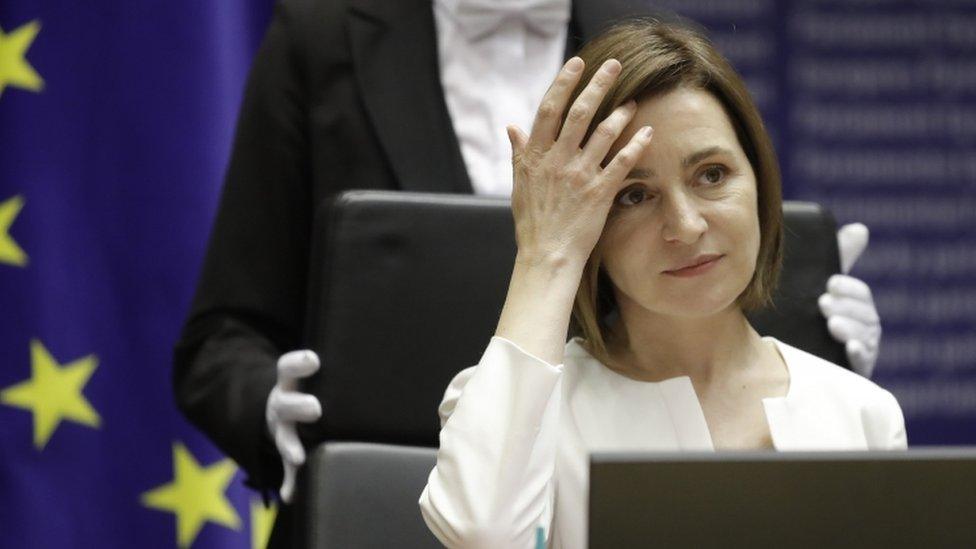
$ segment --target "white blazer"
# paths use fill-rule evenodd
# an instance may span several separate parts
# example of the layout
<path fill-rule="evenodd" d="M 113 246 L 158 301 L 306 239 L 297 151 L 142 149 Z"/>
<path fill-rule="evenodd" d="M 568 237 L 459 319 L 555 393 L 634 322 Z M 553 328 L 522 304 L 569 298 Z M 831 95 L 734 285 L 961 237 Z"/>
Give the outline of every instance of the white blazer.
<path fill-rule="evenodd" d="M 615 373 L 593 358 L 575 338 L 566 345 L 564 364 L 556 367 L 532 356 L 507 339 L 493 337 L 478 365 L 464 370 L 451 381 L 440 406 L 441 430 L 437 463 L 419 500 L 424 520 L 439 540 L 449 547 L 534 548 L 537 528 L 542 527 L 550 548 L 584 548 L 587 542 L 588 456 L 593 450 L 714 450 L 701 406 L 688 375 L 659 382 L 640 382 Z M 790 383 L 787 396 L 762 399 L 775 450 L 834 450 L 905 449 L 907 444 L 902 411 L 892 394 L 859 375 L 768 336 L 762 340 L 774 342 L 788 368 Z"/>

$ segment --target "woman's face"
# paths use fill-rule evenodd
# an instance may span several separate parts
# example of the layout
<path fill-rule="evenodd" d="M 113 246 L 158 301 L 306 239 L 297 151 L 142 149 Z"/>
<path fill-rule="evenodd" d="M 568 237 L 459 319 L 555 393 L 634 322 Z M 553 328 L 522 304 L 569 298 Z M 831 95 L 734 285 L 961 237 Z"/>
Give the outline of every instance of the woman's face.
<path fill-rule="evenodd" d="M 755 175 L 721 103 L 707 91 L 690 88 L 683 88 L 640 102 L 635 116 L 610 153 L 615 154 L 644 124 L 654 127 L 654 137 L 626 180 L 624 189 L 618 195 L 596 250 L 615 288 L 615 295 L 622 310 L 633 310 L 635 306 L 664 316 L 702 317 L 730 307 L 749 283 L 755 269 L 760 242 Z M 715 260 L 693 269 L 680 269 L 710 259 Z"/>

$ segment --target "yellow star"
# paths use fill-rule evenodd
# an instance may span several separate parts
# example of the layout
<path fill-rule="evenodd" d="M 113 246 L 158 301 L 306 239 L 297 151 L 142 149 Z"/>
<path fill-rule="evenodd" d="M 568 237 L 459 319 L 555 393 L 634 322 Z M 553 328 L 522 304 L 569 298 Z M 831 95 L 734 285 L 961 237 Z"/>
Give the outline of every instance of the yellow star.
<path fill-rule="evenodd" d="M 251 529 L 252 549 L 266 549 L 277 513 L 277 506 L 273 504 L 267 507 L 258 499 L 252 499 L 251 504 Z"/>
<path fill-rule="evenodd" d="M 18 245 L 9 234 L 9 228 L 13 223 L 23 206 L 24 200 L 22 196 L 18 195 L 0 203 L 0 263 L 5 263 L 16 266 L 22 267 L 26 265 L 28 261 L 27 255 Z"/>
<path fill-rule="evenodd" d="M 178 441 L 173 447 L 174 477 L 173 481 L 142 494 L 141 501 L 147 507 L 175 513 L 177 521 L 177 539 L 179 547 L 189 547 L 207 520 L 237 530 L 241 527 L 239 517 L 224 495 L 224 491 L 233 478 L 237 468 L 233 461 L 226 459 L 202 469 L 192 454 Z"/>
<path fill-rule="evenodd" d="M 36 19 L 6 34 L 0 28 L 0 96 L 6 85 L 17 87 L 36 92 L 42 89 L 43 81 L 31 65 L 25 60 L 24 56 L 40 29 L 40 23 Z"/>
<path fill-rule="evenodd" d="M 40 341 L 31 340 L 31 379 L 9 387 L 0 392 L 0 402 L 5 404 L 30 410 L 34 415 L 34 445 L 39 449 L 43 449 L 62 420 L 68 420 L 96 428 L 100 426 L 100 417 L 81 392 L 97 366 L 97 356 L 90 355 L 76 360 L 62 367 L 55 360 Z"/>

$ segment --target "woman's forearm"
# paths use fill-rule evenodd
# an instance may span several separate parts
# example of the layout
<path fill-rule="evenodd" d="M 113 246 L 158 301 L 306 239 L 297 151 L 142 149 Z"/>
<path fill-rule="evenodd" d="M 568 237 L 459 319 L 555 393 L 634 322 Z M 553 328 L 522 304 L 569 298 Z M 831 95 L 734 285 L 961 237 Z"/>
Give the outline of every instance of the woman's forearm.
<path fill-rule="evenodd" d="M 520 252 L 516 259 L 506 299 L 495 334 L 511 341 L 538 358 L 554 365 L 562 364 L 563 351 L 574 300 L 585 263 L 585 258 L 528 257 Z"/>
<path fill-rule="evenodd" d="M 492 338 L 478 365 L 463 371 L 452 381 L 439 408 L 442 424 L 437 463 L 419 500 L 424 519 L 437 538 L 447 547 L 533 547 L 537 527 L 550 532 L 554 495 L 552 484 L 558 436 L 561 370 L 532 356 L 505 339 Z"/>

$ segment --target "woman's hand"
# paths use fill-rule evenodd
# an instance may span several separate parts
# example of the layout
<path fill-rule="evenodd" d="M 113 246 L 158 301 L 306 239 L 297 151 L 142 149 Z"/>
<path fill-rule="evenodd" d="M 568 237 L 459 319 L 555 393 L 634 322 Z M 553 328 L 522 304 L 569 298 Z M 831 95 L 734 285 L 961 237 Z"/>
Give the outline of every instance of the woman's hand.
<path fill-rule="evenodd" d="M 608 90 L 619 74 L 622 66 L 615 60 L 609 60 L 602 65 L 568 111 L 565 123 L 561 124 L 564 111 L 584 68 L 584 62 L 575 56 L 567 62 L 546 94 L 537 112 L 530 137 L 514 125 L 507 128 L 513 151 L 514 181 L 512 203 L 518 249 L 518 261 L 532 264 L 569 262 L 580 265 L 585 262 L 599 239 L 614 197 L 652 136 L 651 127 L 642 127 L 603 169 L 600 164 L 634 115 L 637 106 L 633 101 L 619 107 L 602 121 L 582 149 L 581 143 L 596 111 Z"/>
<path fill-rule="evenodd" d="M 535 118 L 531 137 L 512 125 L 507 129 L 513 148 L 514 180 L 512 203 L 518 251 L 508 292 L 495 334 L 514 342 L 527 352 L 551 364 L 560 364 L 573 303 L 585 263 L 599 238 L 614 198 L 651 137 L 650 127 L 643 127 L 602 169 L 601 164 L 615 142 L 634 115 L 636 107 L 633 103 L 618 108 L 600 123 L 583 148 L 579 147 L 596 110 L 621 69 L 619 62 L 611 60 L 603 64 L 570 108 L 565 123 L 561 123 L 563 113 L 583 70 L 583 60 L 574 57 L 564 66 L 544 98 Z"/>

